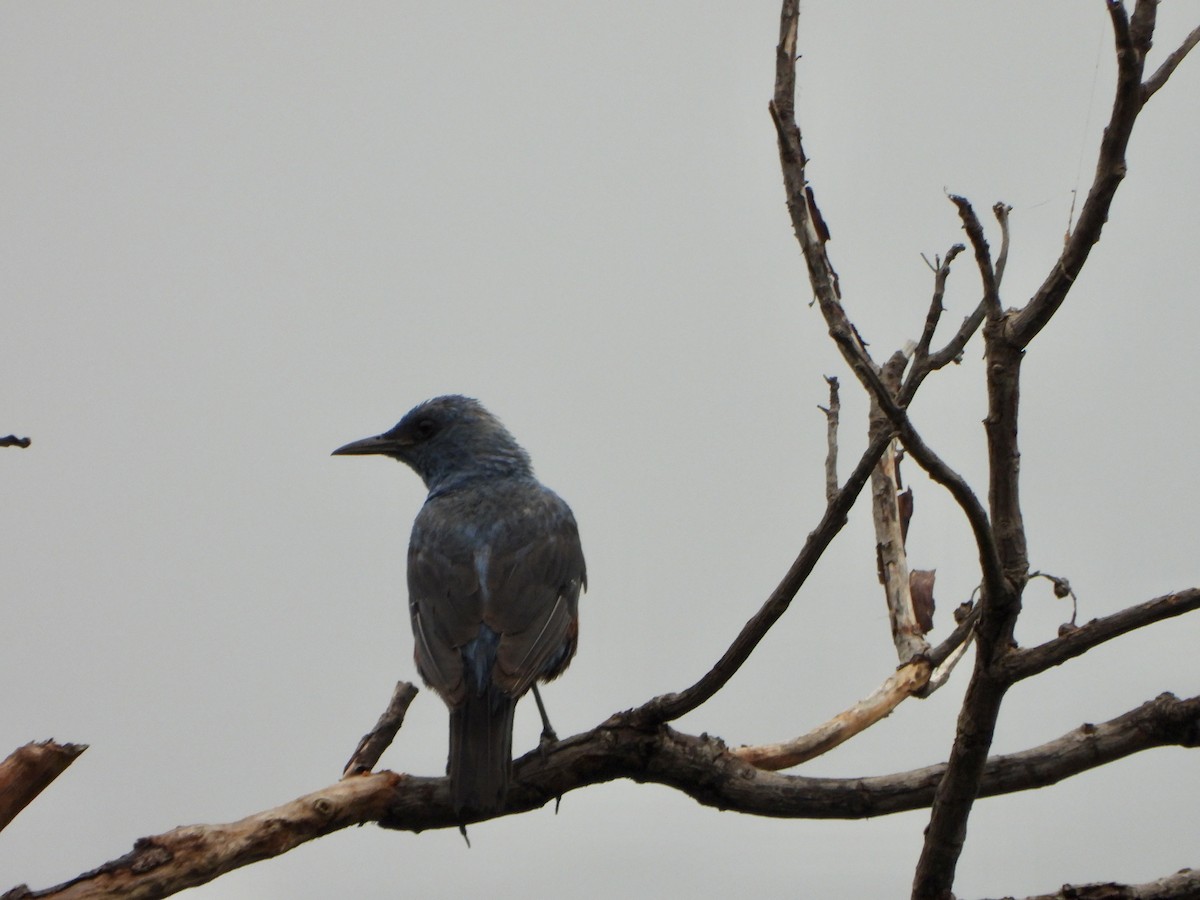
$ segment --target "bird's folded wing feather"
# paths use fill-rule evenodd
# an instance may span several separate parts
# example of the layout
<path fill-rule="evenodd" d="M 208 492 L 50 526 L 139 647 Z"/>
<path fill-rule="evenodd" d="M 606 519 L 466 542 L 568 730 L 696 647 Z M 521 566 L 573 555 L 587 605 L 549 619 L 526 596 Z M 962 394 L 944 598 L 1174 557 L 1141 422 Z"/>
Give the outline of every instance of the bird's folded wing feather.
<path fill-rule="evenodd" d="M 486 623 L 502 635 L 493 677 L 510 694 L 518 696 L 526 691 L 535 680 L 556 675 L 573 654 L 577 631 L 578 599 L 584 575 L 584 564 L 576 528 L 572 520 L 561 520 L 555 529 L 544 531 L 514 552 L 495 558 L 489 571 L 489 588 L 484 613 Z"/>
<path fill-rule="evenodd" d="M 430 686 L 452 705 L 462 702 L 466 689 L 464 664 L 459 648 L 476 636 L 482 617 L 482 601 L 478 576 L 469 558 L 454 559 L 431 546 L 414 543 L 409 550 L 408 580 L 410 609 L 418 671 Z"/>

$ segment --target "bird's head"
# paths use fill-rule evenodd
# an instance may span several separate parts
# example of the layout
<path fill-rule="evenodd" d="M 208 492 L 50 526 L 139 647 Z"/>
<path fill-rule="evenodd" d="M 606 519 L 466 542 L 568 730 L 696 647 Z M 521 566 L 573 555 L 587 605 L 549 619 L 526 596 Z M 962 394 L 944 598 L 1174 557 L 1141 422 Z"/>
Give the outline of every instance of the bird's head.
<path fill-rule="evenodd" d="M 430 490 L 479 476 L 532 475 L 529 457 L 499 420 L 474 399 L 457 395 L 448 395 L 429 400 L 412 409 L 390 431 L 347 444 L 333 451 L 333 455 L 385 455 L 406 463 L 420 475 Z"/>

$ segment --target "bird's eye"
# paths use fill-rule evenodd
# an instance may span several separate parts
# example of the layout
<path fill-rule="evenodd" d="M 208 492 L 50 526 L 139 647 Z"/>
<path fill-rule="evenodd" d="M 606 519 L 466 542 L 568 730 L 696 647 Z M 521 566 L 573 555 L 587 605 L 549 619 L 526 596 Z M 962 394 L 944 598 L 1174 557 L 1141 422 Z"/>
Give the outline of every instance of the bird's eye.
<path fill-rule="evenodd" d="M 415 433 L 418 439 L 424 440 L 430 438 L 437 430 L 437 424 L 433 419 L 425 418 L 418 421 L 415 426 Z"/>

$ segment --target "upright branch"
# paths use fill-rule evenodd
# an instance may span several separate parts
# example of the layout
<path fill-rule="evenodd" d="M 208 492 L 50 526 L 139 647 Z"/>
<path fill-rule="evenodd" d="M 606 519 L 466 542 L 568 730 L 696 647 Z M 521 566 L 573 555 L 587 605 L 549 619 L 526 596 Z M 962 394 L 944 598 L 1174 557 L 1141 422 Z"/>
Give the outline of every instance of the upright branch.
<path fill-rule="evenodd" d="M 935 793 L 929 825 L 914 878 L 913 893 L 915 900 L 940 900 L 949 896 L 959 856 L 965 841 L 967 822 L 979 789 L 994 736 L 994 730 L 1008 682 L 994 674 L 994 664 L 1009 648 L 1028 568 L 1023 522 L 1019 503 L 1017 429 L 1019 366 L 1024 351 L 1003 340 L 1004 317 L 998 295 L 1004 266 L 994 263 L 980 223 L 966 199 L 952 196 L 974 252 L 983 287 L 984 331 L 989 408 L 985 421 L 989 456 L 989 525 L 986 552 L 981 552 L 982 580 L 976 662 L 958 718 L 955 738 L 945 774 Z M 998 206 L 995 211 L 1006 236 L 1007 207 Z"/>
<path fill-rule="evenodd" d="M 1112 112 L 1101 142 L 1095 176 L 1074 231 L 1067 238 L 1062 253 L 1031 300 L 1023 308 L 1002 313 L 998 293 L 1004 254 L 993 268 L 987 245 L 967 202 L 954 197 L 973 247 L 984 287 L 988 318 L 984 330 L 989 410 L 985 421 L 989 459 L 989 509 L 1003 579 L 984 582 L 975 670 L 961 710 L 956 738 L 943 782 L 939 784 L 913 889 L 914 898 L 945 898 L 950 893 L 971 807 L 979 785 L 1003 695 L 1014 673 L 1003 664 L 1016 651 L 1013 633 L 1028 572 L 1028 552 L 1020 502 L 1018 428 L 1020 369 L 1025 349 L 1061 306 L 1099 237 L 1117 189 L 1126 174 L 1125 154 L 1134 124 L 1146 100 L 1158 89 L 1199 38 L 1195 31 L 1146 84 L 1142 80 L 1145 58 L 1152 44 L 1157 0 L 1138 0 L 1131 17 L 1120 0 L 1107 0 L 1115 40 L 1118 74 Z"/>
<path fill-rule="evenodd" d="M 819 407 L 826 416 L 827 448 L 825 467 L 825 487 L 827 504 L 834 502 L 839 489 L 837 472 L 838 452 L 838 431 L 840 420 L 839 380 L 835 377 L 826 375 L 826 381 L 829 387 L 830 398 L 828 407 Z"/>
<path fill-rule="evenodd" d="M 943 304 L 947 281 L 950 274 L 952 261 L 966 248 L 962 243 L 956 243 L 947 252 L 944 258 L 935 258 L 935 264 L 930 265 L 935 277 L 934 290 L 922 335 L 914 351 L 914 365 L 928 358 L 933 337 L 945 308 Z"/>
<path fill-rule="evenodd" d="M 795 116 L 795 62 L 797 55 L 799 0 L 784 0 L 781 21 L 780 39 L 776 53 L 776 74 L 774 96 L 768 107 L 776 129 L 787 203 L 796 236 L 800 244 L 816 300 L 832 337 L 851 369 L 864 382 L 878 371 L 872 360 L 862 340 L 842 307 L 837 275 L 825 249 L 829 233 L 816 205 L 815 195 L 806 178 L 807 158 L 803 148 L 802 135 Z"/>
<path fill-rule="evenodd" d="M 900 490 L 895 441 L 891 441 L 872 474 L 872 506 L 879 578 L 884 588 L 893 640 L 901 665 L 928 653 L 930 648 L 913 602 L 905 537 L 906 524 L 902 519 L 900 507 Z M 882 369 L 881 380 L 888 395 L 894 394 L 899 388 L 900 376 L 906 362 L 904 355 L 897 352 Z M 894 425 L 876 396 L 872 402 L 869 420 L 869 434 L 893 433 Z"/>

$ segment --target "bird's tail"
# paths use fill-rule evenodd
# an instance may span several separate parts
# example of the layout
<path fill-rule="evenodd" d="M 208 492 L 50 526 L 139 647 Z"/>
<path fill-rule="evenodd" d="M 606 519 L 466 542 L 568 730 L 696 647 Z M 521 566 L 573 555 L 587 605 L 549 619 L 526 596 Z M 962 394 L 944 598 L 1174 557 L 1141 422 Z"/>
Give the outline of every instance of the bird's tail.
<path fill-rule="evenodd" d="M 516 700 L 489 682 L 482 692 L 468 690 L 465 703 L 451 710 L 448 770 L 453 807 L 458 814 L 465 809 L 480 813 L 490 813 L 502 807 L 506 796 L 511 772 L 513 720 Z"/>

